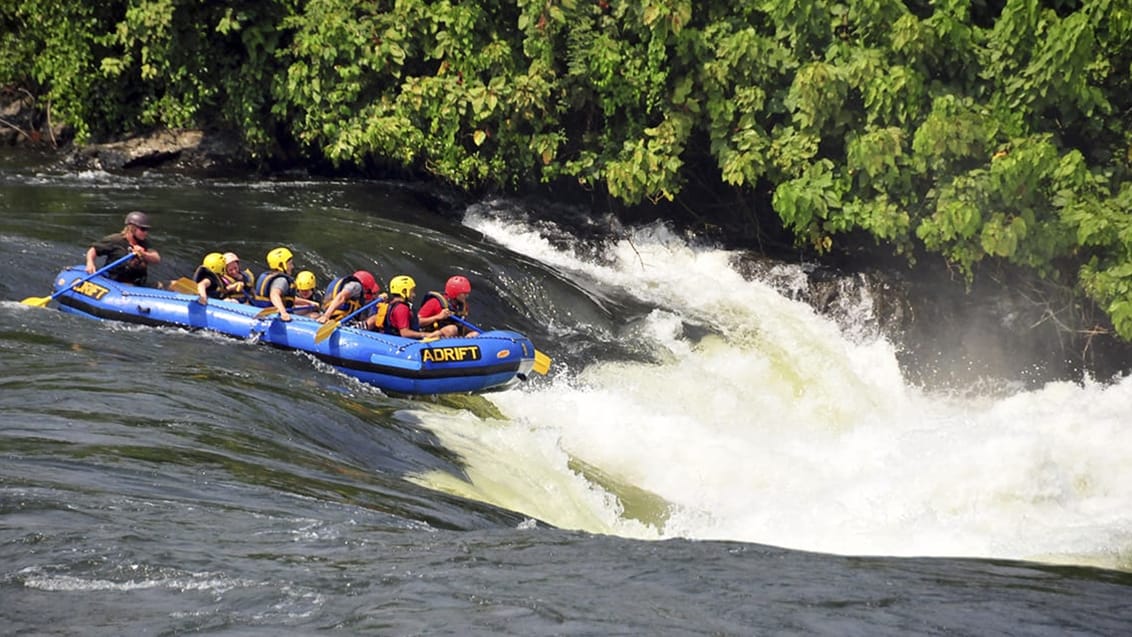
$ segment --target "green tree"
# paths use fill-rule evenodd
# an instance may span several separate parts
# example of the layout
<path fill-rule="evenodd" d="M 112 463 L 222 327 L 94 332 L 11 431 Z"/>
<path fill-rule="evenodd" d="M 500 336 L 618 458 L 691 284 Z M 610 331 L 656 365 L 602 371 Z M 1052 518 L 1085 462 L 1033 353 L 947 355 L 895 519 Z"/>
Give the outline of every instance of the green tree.
<path fill-rule="evenodd" d="M 910 258 L 936 254 L 970 278 L 987 262 L 1012 264 L 1071 284 L 1106 308 L 1121 335 L 1132 340 L 1132 263 L 1127 225 L 1132 144 L 1132 0 L 944 0 L 736 1 L 488 0 L 477 3 L 442 1 L 242 0 L 221 4 L 182 0 L 109 0 L 97 3 L 15 0 L 0 7 L 0 83 L 28 89 L 86 140 L 159 127 L 221 127 L 241 132 L 251 154 L 270 159 L 295 148 L 310 159 L 360 165 L 398 165 L 468 188 L 512 188 L 571 181 L 629 207 L 677 200 L 691 210 L 700 205 L 685 190 L 735 193 L 756 205 L 715 213 L 719 225 L 775 222 L 814 252 L 834 251 L 863 236 Z"/>

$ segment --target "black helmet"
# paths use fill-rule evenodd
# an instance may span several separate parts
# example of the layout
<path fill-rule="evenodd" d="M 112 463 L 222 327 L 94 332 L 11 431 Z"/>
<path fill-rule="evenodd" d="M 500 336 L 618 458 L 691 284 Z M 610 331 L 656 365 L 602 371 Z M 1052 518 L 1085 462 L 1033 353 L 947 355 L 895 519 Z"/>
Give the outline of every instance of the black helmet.
<path fill-rule="evenodd" d="M 139 211 L 132 211 L 127 214 L 125 218 L 125 225 L 133 225 L 142 229 L 150 229 L 150 224 L 149 219 L 146 213 Z"/>

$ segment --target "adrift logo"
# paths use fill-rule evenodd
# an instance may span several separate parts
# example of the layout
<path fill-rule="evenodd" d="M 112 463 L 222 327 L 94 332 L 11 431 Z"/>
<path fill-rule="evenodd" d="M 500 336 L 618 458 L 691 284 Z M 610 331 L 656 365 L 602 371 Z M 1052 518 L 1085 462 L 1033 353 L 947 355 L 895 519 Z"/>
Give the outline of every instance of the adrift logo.
<path fill-rule="evenodd" d="M 430 348 L 422 350 L 422 361 L 427 362 L 442 363 L 472 361 L 480 360 L 481 356 L 481 352 L 479 346 L 459 346 L 453 347 Z"/>
<path fill-rule="evenodd" d="M 97 300 L 101 300 L 109 291 L 109 289 L 89 281 L 86 281 L 73 288 L 77 293 L 91 297 Z"/>

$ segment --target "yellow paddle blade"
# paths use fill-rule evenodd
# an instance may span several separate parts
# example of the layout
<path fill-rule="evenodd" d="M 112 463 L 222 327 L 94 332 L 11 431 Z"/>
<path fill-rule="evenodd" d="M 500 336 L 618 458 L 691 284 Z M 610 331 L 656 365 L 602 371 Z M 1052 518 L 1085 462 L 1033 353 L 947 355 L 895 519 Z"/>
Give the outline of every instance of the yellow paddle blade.
<path fill-rule="evenodd" d="M 186 277 L 182 277 L 170 282 L 169 289 L 179 293 L 188 294 L 198 294 L 198 291 L 196 283 Z"/>
<path fill-rule="evenodd" d="M 531 370 L 542 375 L 547 374 L 552 361 L 547 355 L 540 351 L 536 350 L 535 353 L 534 363 Z"/>
<path fill-rule="evenodd" d="M 314 342 L 317 344 L 327 339 L 339 326 L 340 321 L 338 320 L 328 322 L 317 330 L 315 335 Z"/>
<path fill-rule="evenodd" d="M 262 310 L 255 315 L 255 319 L 260 319 L 265 318 L 280 311 L 274 307 L 270 307 Z"/>
<path fill-rule="evenodd" d="M 22 300 L 21 303 L 27 305 L 37 307 L 45 307 L 51 299 L 50 297 L 29 297 Z"/>

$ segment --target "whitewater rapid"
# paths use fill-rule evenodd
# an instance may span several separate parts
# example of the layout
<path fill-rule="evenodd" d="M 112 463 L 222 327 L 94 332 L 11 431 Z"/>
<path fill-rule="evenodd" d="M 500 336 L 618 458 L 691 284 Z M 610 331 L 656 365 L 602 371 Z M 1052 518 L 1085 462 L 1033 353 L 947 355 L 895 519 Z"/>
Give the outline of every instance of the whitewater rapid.
<path fill-rule="evenodd" d="M 561 527 L 638 538 L 724 539 L 840 554 L 1014 558 L 1132 569 L 1132 429 L 1127 426 L 1132 379 L 1108 383 L 1051 383 L 1039 389 L 993 393 L 935 391 L 910 385 L 902 376 L 894 348 L 876 330 L 869 298 L 840 309 L 838 323 L 787 295 L 790 280 L 807 276 L 801 268 L 784 267 L 769 281 L 747 280 L 735 269 L 733 252 L 694 245 L 660 225 L 633 230 L 598 255 L 549 242 L 540 226 L 472 210 L 464 223 L 508 249 L 554 267 L 581 288 L 629 297 L 654 309 L 614 330 L 569 325 L 569 308 L 550 308 L 561 330 L 588 330 L 593 336 L 648 349 L 649 362 L 602 360 L 578 369 L 556 369 L 549 382 L 488 397 L 505 415 L 498 419 L 436 409 L 416 415 L 467 463 L 467 476 L 436 474 L 416 478 L 429 486 L 505 507 Z"/>

